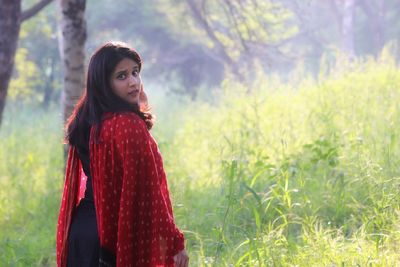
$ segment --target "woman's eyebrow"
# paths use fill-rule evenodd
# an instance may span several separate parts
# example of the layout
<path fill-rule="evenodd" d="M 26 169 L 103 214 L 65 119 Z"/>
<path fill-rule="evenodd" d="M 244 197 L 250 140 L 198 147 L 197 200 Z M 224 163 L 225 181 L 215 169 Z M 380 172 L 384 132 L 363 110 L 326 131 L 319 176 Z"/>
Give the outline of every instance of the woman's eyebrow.
<path fill-rule="evenodd" d="M 117 70 L 115 73 L 116 75 L 126 73 L 129 71 L 127 69 L 123 69 L 121 70 Z"/>

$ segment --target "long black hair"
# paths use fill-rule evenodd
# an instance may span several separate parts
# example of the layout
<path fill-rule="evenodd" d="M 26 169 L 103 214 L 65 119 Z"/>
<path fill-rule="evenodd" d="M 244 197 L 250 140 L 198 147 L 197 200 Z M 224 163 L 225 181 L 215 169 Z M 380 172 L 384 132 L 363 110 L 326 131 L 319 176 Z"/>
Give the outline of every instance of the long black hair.
<path fill-rule="evenodd" d="M 153 117 L 150 112 L 150 108 L 146 105 L 133 105 L 125 101 L 114 93 L 110 84 L 110 78 L 116 66 L 122 59 L 127 58 L 131 59 L 139 65 L 139 71 L 141 70 L 142 62 L 140 55 L 132 48 L 121 42 L 108 42 L 98 48 L 92 56 L 89 63 L 87 75 L 86 86 L 83 94 L 76 105 L 66 124 L 66 134 L 65 141 L 71 145 L 75 146 L 88 147 L 89 135 L 91 126 L 95 125 L 98 132 L 104 112 L 120 112 L 127 111 L 134 112 L 141 117 L 149 130 L 153 125 Z"/>

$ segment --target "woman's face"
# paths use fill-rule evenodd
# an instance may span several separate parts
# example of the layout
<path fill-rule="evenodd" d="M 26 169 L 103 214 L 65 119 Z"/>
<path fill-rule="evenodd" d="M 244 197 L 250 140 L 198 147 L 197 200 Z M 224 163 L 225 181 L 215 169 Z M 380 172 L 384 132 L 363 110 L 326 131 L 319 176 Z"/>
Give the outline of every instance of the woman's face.
<path fill-rule="evenodd" d="M 140 93 L 142 86 L 141 78 L 139 72 L 139 65 L 133 60 L 128 58 L 124 58 L 117 64 L 111 76 L 110 84 L 112 89 L 114 93 L 127 102 L 131 104 L 139 104 L 139 99 Z"/>

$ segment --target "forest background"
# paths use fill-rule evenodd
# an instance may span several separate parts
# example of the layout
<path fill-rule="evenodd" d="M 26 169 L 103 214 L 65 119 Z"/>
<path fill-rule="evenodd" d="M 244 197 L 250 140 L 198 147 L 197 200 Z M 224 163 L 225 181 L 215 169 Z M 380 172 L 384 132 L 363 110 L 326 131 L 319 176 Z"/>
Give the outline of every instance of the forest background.
<path fill-rule="evenodd" d="M 84 65 L 98 45 L 109 40 L 122 40 L 134 46 L 142 55 L 144 62 L 142 75 L 157 122 L 153 131 L 163 155 L 177 224 L 185 233 L 191 266 L 399 266 L 400 224 L 400 69 L 400 0 L 121 0 L 117 1 L 69 0 L 83 5 L 86 31 Z M 66 71 L 62 56 L 60 25 L 60 3 L 64 1 L 49 1 L 47 6 L 30 19 L 23 22 L 19 34 L 14 67 L 0 130 L 0 266 L 55 266 L 55 230 L 63 183 L 64 161 L 62 140 L 63 136 L 65 75 Z M 21 9 L 27 9 L 39 1 L 24 0 Z"/>

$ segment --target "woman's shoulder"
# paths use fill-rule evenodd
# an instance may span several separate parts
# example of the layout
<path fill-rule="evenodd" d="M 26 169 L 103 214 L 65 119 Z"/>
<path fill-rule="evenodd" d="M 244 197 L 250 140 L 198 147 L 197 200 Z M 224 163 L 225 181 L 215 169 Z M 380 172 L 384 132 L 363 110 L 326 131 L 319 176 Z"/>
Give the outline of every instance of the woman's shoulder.
<path fill-rule="evenodd" d="M 134 112 L 120 112 L 118 113 L 106 113 L 103 117 L 101 132 L 107 135 L 115 136 L 116 135 L 120 136 L 125 134 L 124 133 L 130 134 L 134 133 L 138 134 L 142 133 L 143 134 L 148 132 L 145 122 Z"/>
<path fill-rule="evenodd" d="M 117 112 L 119 113 L 112 112 L 114 113 L 108 112 L 110 113 L 105 113 L 102 120 L 102 124 L 107 127 L 119 127 L 123 126 L 132 127 L 136 127 L 140 128 L 145 127 L 146 129 L 146 125 L 145 123 L 141 118 L 140 116 L 133 112 Z"/>

